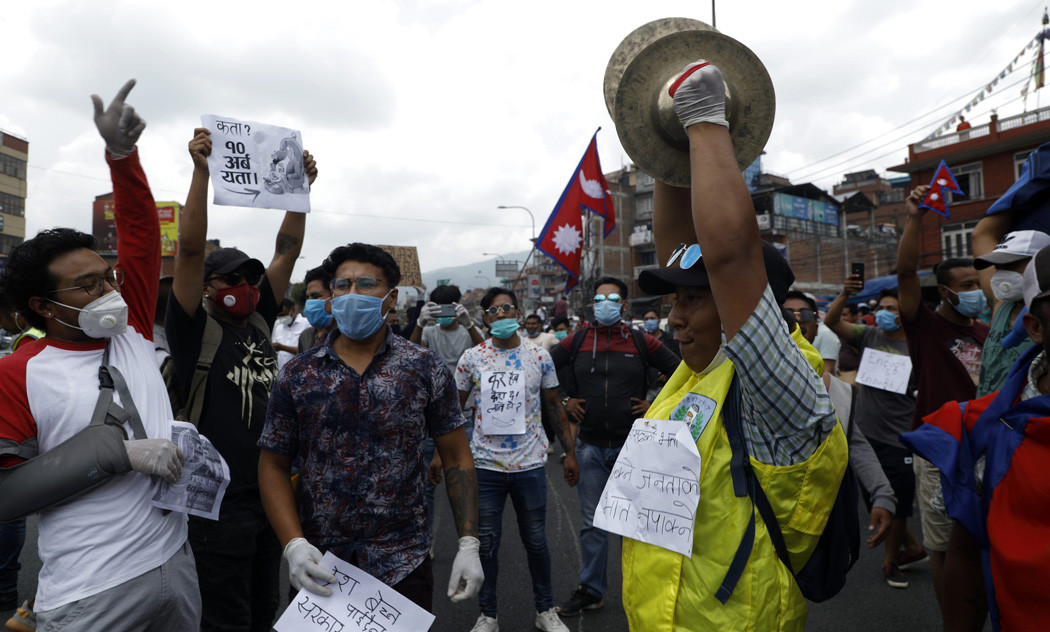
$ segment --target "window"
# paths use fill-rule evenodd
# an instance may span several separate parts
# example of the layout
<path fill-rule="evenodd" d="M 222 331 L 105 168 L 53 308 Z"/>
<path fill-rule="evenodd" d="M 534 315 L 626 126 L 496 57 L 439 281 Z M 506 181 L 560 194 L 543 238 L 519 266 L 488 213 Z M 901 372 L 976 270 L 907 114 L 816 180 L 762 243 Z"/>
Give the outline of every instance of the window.
<path fill-rule="evenodd" d="M 950 202 L 961 202 L 965 201 L 978 200 L 983 198 L 983 177 L 982 164 L 978 162 L 960 166 L 953 167 L 952 171 L 958 183 L 960 188 L 964 193 L 961 195 L 951 193 Z"/>
<path fill-rule="evenodd" d="M 946 259 L 956 257 L 968 257 L 972 256 L 972 232 L 977 223 L 976 221 L 943 226 L 941 231 L 942 237 L 942 257 Z"/>
<path fill-rule="evenodd" d="M 0 192 L 0 212 L 21 217 L 24 216 L 24 199 L 20 197 Z"/>
<path fill-rule="evenodd" d="M 654 265 L 657 263 L 656 258 L 656 253 L 654 249 L 653 251 L 641 252 L 637 253 L 637 266 Z"/>
<path fill-rule="evenodd" d="M 0 174 L 14 177 L 21 180 L 26 180 L 26 161 L 4 154 L 0 154 Z"/>
<path fill-rule="evenodd" d="M 652 217 L 653 211 L 653 195 L 647 195 L 645 196 L 640 196 L 636 198 L 636 210 L 635 217 L 639 220 L 648 219 Z"/>
<path fill-rule="evenodd" d="M 637 187 L 650 187 L 654 186 L 654 179 L 649 175 L 643 172 L 639 172 L 637 178 Z"/>
<path fill-rule="evenodd" d="M 1019 179 L 1021 174 L 1022 168 L 1027 159 L 1034 149 L 1029 151 L 1019 152 L 1014 154 L 1014 173 L 1015 181 Z"/>

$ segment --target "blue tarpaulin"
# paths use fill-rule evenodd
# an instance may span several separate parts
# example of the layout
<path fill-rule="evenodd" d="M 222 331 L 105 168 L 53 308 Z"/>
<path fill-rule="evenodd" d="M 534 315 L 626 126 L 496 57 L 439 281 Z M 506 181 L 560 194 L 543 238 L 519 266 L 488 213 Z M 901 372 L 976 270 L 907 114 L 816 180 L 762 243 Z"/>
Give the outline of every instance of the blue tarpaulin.
<path fill-rule="evenodd" d="M 868 279 L 860 292 L 854 296 L 850 297 L 849 302 L 865 302 L 872 299 L 877 299 L 881 291 L 888 289 L 897 289 L 898 285 L 896 275 L 889 275 Z M 918 274 L 921 277 L 933 274 L 929 271 L 923 271 Z"/>

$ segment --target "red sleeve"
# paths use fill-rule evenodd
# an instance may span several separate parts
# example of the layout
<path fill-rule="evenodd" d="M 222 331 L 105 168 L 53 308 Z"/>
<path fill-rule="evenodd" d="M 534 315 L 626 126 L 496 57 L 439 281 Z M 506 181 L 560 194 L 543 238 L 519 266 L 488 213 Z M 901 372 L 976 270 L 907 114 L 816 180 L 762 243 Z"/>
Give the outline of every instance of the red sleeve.
<path fill-rule="evenodd" d="M 114 189 L 115 217 L 118 240 L 118 264 L 124 273 L 123 297 L 129 306 L 129 325 L 149 340 L 153 339 L 152 330 L 161 266 L 160 228 L 156 205 L 136 151 L 121 160 L 107 157 Z"/>
<path fill-rule="evenodd" d="M 26 388 L 26 367 L 28 360 L 45 348 L 46 344 L 41 341 L 34 341 L 21 346 L 20 351 L 0 359 L 0 438 L 20 443 L 37 435 L 36 421 L 31 415 Z M 12 467 L 25 460 L 15 456 L 1 456 L 0 461 L 0 468 Z"/>
<path fill-rule="evenodd" d="M 647 353 L 651 355 L 655 353 L 664 346 L 661 342 L 654 337 L 647 333 L 643 333 L 643 335 L 647 345 Z"/>

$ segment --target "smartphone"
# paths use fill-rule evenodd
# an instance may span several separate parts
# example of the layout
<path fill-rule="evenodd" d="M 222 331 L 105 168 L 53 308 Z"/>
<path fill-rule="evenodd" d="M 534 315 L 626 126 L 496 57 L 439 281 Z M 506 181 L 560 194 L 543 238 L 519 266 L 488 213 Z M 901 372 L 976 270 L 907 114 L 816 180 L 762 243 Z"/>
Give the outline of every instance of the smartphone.
<path fill-rule="evenodd" d="M 857 277 L 861 283 L 864 283 L 865 268 L 865 264 L 862 262 L 851 262 L 851 277 Z"/>
<path fill-rule="evenodd" d="M 456 315 L 455 305 L 451 304 L 444 304 L 440 306 L 440 317 L 445 318 L 454 318 Z"/>

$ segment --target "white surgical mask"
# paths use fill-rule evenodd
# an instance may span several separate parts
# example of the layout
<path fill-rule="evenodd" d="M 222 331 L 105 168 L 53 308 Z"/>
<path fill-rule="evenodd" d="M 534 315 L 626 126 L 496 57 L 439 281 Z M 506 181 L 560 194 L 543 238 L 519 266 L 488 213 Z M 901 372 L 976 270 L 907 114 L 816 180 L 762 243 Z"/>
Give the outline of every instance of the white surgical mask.
<path fill-rule="evenodd" d="M 282 325 L 286 327 L 290 326 L 292 323 L 292 316 L 288 315 L 278 317 L 277 322 Z"/>
<path fill-rule="evenodd" d="M 69 327 L 83 331 L 88 336 L 94 338 L 108 338 L 124 333 L 127 327 L 128 313 L 128 306 L 118 291 L 112 291 L 92 301 L 83 308 L 77 308 L 55 301 L 51 301 L 62 306 L 79 312 L 78 322 L 79 326 L 64 322 L 56 317 L 59 322 Z"/>
<path fill-rule="evenodd" d="M 991 279 L 991 285 L 993 294 L 998 301 L 1019 301 L 1023 299 L 1023 274 L 1008 270 L 997 270 L 993 275 Z"/>

